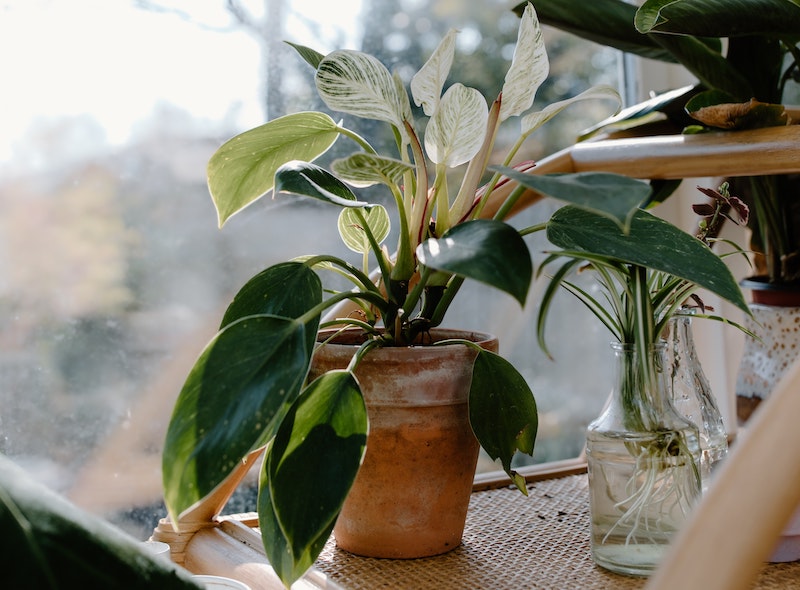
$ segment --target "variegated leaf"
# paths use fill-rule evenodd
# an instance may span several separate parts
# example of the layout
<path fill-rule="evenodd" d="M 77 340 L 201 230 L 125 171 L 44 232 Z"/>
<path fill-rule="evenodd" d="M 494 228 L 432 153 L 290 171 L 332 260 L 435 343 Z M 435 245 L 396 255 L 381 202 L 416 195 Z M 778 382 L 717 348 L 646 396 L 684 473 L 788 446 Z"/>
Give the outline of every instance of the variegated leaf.
<path fill-rule="evenodd" d="M 511 65 L 506 75 L 502 91 L 502 101 L 500 115 L 501 121 L 513 116 L 519 115 L 532 106 L 537 89 L 547 77 L 549 72 L 549 63 L 540 25 L 533 6 L 528 3 L 521 19 L 517 41 Z"/>
<path fill-rule="evenodd" d="M 388 122 L 399 129 L 403 129 L 404 107 L 394 78 L 385 66 L 373 56 L 353 50 L 337 50 L 328 55 L 320 62 L 316 75 L 316 86 L 321 97 L 331 109 L 355 115 L 360 117 Z"/>
<path fill-rule="evenodd" d="M 621 106 L 622 100 L 618 92 L 613 87 L 606 85 L 598 85 L 592 87 L 581 93 L 571 98 L 556 102 L 549 105 L 542 110 L 529 114 L 522 118 L 522 135 L 528 135 L 572 104 L 580 101 L 594 99 L 608 99 L 616 101 L 616 114 Z"/>
<path fill-rule="evenodd" d="M 398 72 L 394 72 L 393 79 L 395 83 L 397 104 L 397 111 L 402 114 L 403 120 L 411 122 L 414 120 L 413 119 L 409 97 L 404 85 L 404 82 Z M 400 128 L 404 136 L 407 134 L 405 128 Z"/>
<path fill-rule="evenodd" d="M 411 93 L 416 105 L 422 107 L 425 114 L 430 117 L 434 114 L 439 103 L 444 85 L 453 63 L 455 51 L 455 41 L 457 33 L 456 29 L 451 29 L 443 39 L 425 64 L 413 77 L 410 84 Z"/>
<path fill-rule="evenodd" d="M 331 164 L 331 169 L 341 179 L 354 186 L 365 187 L 380 183 L 399 183 L 406 172 L 413 170 L 413 166 L 399 160 L 364 152 L 360 152 L 343 159 L 334 160 Z"/>
<path fill-rule="evenodd" d="M 429 122 L 425 134 L 425 147 L 429 157 L 435 163 L 453 167 L 468 161 L 480 150 L 486 131 L 488 116 L 488 106 L 484 97 L 475 89 L 456 83 L 449 88 L 442 98 L 439 107 Z"/>
<path fill-rule="evenodd" d="M 341 238 L 349 249 L 360 254 L 364 254 L 370 250 L 370 243 L 361 221 L 356 212 L 361 211 L 373 236 L 379 244 L 385 240 L 390 230 L 390 220 L 387 210 L 382 206 L 378 205 L 367 209 L 343 209 L 340 213 L 338 220 L 338 227 Z"/>

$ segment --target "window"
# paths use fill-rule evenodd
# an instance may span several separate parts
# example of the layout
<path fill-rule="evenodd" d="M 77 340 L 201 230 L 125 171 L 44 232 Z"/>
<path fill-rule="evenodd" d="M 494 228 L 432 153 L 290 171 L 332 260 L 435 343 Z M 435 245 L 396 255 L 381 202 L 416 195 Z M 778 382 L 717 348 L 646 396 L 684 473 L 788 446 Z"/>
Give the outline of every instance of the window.
<path fill-rule="evenodd" d="M 5 3 L 0 21 L 0 76 L 4 81 L 0 147 L 0 376 L 0 449 L 43 481 L 81 506 L 108 518 L 144 539 L 164 512 L 160 503 L 160 446 L 174 400 L 194 359 L 215 330 L 225 304 L 244 280 L 266 265 L 292 256 L 330 249 L 339 242 L 332 212 L 312 204 L 265 199 L 234 218 L 220 231 L 203 175 L 208 158 L 224 140 L 271 117 L 297 110 L 321 108 L 313 93 L 311 70 L 281 40 L 285 38 L 325 52 L 344 46 L 373 52 L 408 81 L 450 26 L 461 29 L 454 77 L 494 96 L 513 50 L 518 20 L 503 1 L 461 2 L 433 0 L 341 0 L 322 13 L 316 0 L 211 1 L 135 0 L 124 2 L 41 0 Z M 605 398 L 603 346 L 607 339 L 595 321 L 565 296 L 548 329 L 554 361 L 547 359 L 534 340 L 535 293 L 524 310 L 504 295 L 475 285 L 448 322 L 499 334 L 502 350 L 529 378 L 542 414 L 536 461 L 573 457 L 581 450 L 585 424 L 597 414 Z M 542 106 L 602 81 L 619 87 L 616 53 L 549 30 L 545 31 L 552 75 L 537 95 Z M 608 114 L 608 104 L 576 108 L 546 126 L 528 145 L 528 157 L 538 159 L 571 143 L 579 131 Z M 520 224 L 545 219 L 555 207 L 544 202 L 523 214 Z M 296 220 L 312 215 L 320 218 L 313 234 Z M 546 249 L 541 237 L 529 241 L 534 254 Z M 585 339 L 561 338 L 585 330 Z"/>

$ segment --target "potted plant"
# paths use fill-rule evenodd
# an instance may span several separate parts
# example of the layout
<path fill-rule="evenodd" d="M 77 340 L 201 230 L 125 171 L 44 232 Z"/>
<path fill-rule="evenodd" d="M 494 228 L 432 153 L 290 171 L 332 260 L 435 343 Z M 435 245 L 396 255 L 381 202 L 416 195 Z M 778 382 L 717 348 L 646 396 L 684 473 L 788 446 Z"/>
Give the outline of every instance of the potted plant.
<path fill-rule="evenodd" d="M 397 465 L 401 449 L 410 448 L 409 464 L 429 455 L 454 464 L 447 449 L 464 446 L 472 456 L 457 465 L 462 478 L 458 491 L 420 498 L 398 518 L 382 516 L 377 527 L 358 521 L 352 528 L 376 528 L 413 539 L 438 531 L 438 526 L 416 527 L 405 533 L 407 514 L 445 511 L 459 513 L 463 527 L 477 452 L 476 438 L 492 459 L 497 459 L 523 494 L 526 482 L 511 467 L 515 452 L 532 454 L 537 426 L 536 405 L 524 378 L 496 352 L 498 344 L 489 337 L 439 331 L 445 313 L 465 279 L 486 282 L 524 302 L 532 275 L 531 257 L 519 232 L 503 220 L 524 190 L 497 172 L 479 189 L 500 124 L 521 114 L 519 139 L 503 160 L 510 166 L 521 144 L 534 130 L 574 102 L 597 98 L 620 99 L 610 87 L 598 87 L 528 115 L 537 87 L 548 75 L 548 61 L 535 11 L 529 6 L 522 15 L 516 50 L 502 90 L 490 106 L 479 93 L 456 82 L 442 93 L 454 53 L 456 32 L 449 33 L 410 84 L 412 96 L 429 119 L 422 140 L 403 84 L 372 56 L 347 49 L 324 55 L 305 47 L 295 47 L 315 71 L 318 93 L 332 110 L 387 123 L 396 140 L 397 152 L 390 156 L 379 154 L 368 141 L 320 111 L 290 114 L 238 135 L 221 146 L 208 163 L 208 181 L 220 224 L 269 191 L 310 197 L 340 207 L 339 228 L 345 243 L 363 259 L 361 267 L 333 255 L 308 256 L 270 266 L 243 285 L 224 314 L 219 331 L 199 356 L 176 402 L 163 449 L 164 494 L 170 517 L 176 527 L 182 515 L 218 489 L 249 453 L 266 446 L 259 485 L 259 524 L 267 557 L 287 587 L 312 565 L 337 522 L 336 539 L 350 537 L 353 530 L 338 531 L 344 520 L 360 519 L 367 510 L 354 502 L 364 494 L 371 504 L 386 486 L 391 499 L 383 505 L 399 505 L 421 476 L 418 469 L 408 483 L 377 475 L 371 466 L 383 439 L 400 440 L 389 459 Z M 405 355 L 434 356 L 432 372 L 442 372 L 440 356 L 453 351 L 459 362 L 454 382 L 445 388 L 452 399 L 421 402 L 424 407 L 454 406 L 451 430 L 430 439 L 416 423 L 401 422 L 395 434 L 384 434 L 384 408 L 400 404 L 399 413 L 410 415 L 409 399 L 397 400 L 406 381 L 400 377 L 381 390 L 367 374 L 370 364 L 382 379 L 404 363 L 428 385 L 432 374 L 421 371 L 427 361 L 395 362 Z M 611 174 L 549 179 L 561 198 L 595 199 L 614 208 L 614 195 L 636 195 L 640 182 Z M 384 245 L 391 217 L 382 205 L 358 199 L 351 188 L 377 184 L 391 195 L 399 228 L 394 255 Z M 331 163 L 332 173 L 312 162 L 342 136 L 356 143 L 357 153 Z M 323 294 L 322 271 L 334 271 L 355 288 Z M 442 552 L 458 545 L 461 531 L 437 539 L 425 552 Z M 480 218 L 488 198 L 504 201 L 492 220 Z M 461 175 L 456 195 L 449 195 L 448 175 Z M 356 345 L 338 353 L 339 336 Z M 426 478 L 445 468 L 427 467 Z M 409 397 L 421 397 L 413 385 Z M 432 487 L 445 487 L 440 477 Z"/>
<path fill-rule="evenodd" d="M 654 100 L 627 109 L 613 121 L 601 122 L 597 128 L 607 127 L 608 123 L 631 125 L 636 119 L 658 111 L 672 122 L 675 131 L 688 127 L 693 133 L 703 128 L 732 130 L 784 125 L 793 123 L 781 104 L 789 97 L 796 96 L 800 77 L 800 8 L 791 0 L 737 1 L 722 4 L 708 0 L 647 0 L 638 7 L 620 0 L 601 0 L 588 6 L 578 0 L 538 0 L 534 3 L 541 22 L 575 34 L 583 38 L 645 58 L 683 65 L 699 82 L 696 86 L 667 92 Z M 733 181 L 731 192 L 745 197 L 752 210 L 749 226 L 753 233 L 753 245 L 758 253 L 757 268 L 770 284 L 791 284 L 800 280 L 800 234 L 797 230 L 797 179 L 767 176 Z"/>
<path fill-rule="evenodd" d="M 589 469 L 592 555 L 599 565 L 621 574 L 648 575 L 656 568 L 674 533 L 680 528 L 701 493 L 701 447 L 697 425 L 678 413 L 670 400 L 671 368 L 666 358 L 665 330 L 670 322 L 692 300 L 702 303 L 696 293 L 702 288 L 709 289 L 748 314 L 748 307 L 728 267 L 705 240 L 732 201 L 717 192 L 713 211 L 703 210 L 705 218 L 700 239 L 637 207 L 617 218 L 571 204 L 555 212 L 545 226 L 527 230 L 545 229 L 549 241 L 560 249 L 549 253 L 537 273 L 553 272 L 543 294 L 537 322 L 540 345 L 547 351 L 545 339 L 546 317 L 556 291 L 563 287 L 584 303 L 611 332 L 616 371 L 610 400 L 600 417 L 588 427 L 586 451 Z M 595 272 L 600 293 L 580 287 L 570 280 L 575 271 Z M 506 170 L 520 184 L 543 191 L 540 179 Z M 701 306 L 697 317 L 720 319 Z"/>
<path fill-rule="evenodd" d="M 632 127 L 637 121 L 650 123 L 655 112 L 668 119 L 672 132 L 724 131 L 794 124 L 781 103 L 796 98 L 800 73 L 800 7 L 791 0 L 740 1 L 720 3 L 709 0 L 647 0 L 638 7 L 620 0 L 600 0 L 589 5 L 579 0 L 536 0 L 535 5 L 542 23 L 565 30 L 592 41 L 643 57 L 682 65 L 700 81 L 695 87 L 672 90 L 641 105 L 634 106 L 595 128 Z M 800 313 L 796 295 L 800 281 L 800 180 L 796 174 L 730 178 L 731 193 L 745 200 L 750 207 L 751 246 L 756 272 L 743 283 L 752 292 L 754 319 L 748 324 L 761 338 L 747 339 L 737 384 L 737 414 L 742 424 L 781 376 L 781 370 L 796 357 L 793 351 L 776 355 L 769 350 L 796 350 L 800 340 L 787 341 L 778 326 L 791 324 Z M 639 129 L 646 134 L 650 126 L 645 124 Z"/>

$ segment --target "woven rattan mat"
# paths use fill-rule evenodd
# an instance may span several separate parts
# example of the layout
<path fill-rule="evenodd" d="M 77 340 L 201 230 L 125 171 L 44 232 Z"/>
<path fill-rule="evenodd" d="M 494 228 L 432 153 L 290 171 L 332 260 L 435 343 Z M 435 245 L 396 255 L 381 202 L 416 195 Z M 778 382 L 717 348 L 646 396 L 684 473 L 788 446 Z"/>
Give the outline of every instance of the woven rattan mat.
<path fill-rule="evenodd" d="M 595 566 L 590 556 L 588 532 L 588 500 L 586 475 L 574 475 L 529 484 L 529 494 L 527 498 L 514 489 L 500 488 L 473 494 L 462 545 L 454 551 L 437 557 L 414 560 L 396 560 L 355 557 L 338 548 L 330 541 L 314 565 L 331 580 L 349 590 L 402 589 L 422 590 L 515 589 L 581 590 L 602 589 L 636 589 L 645 587 L 645 579 L 617 575 Z M 800 589 L 800 563 L 768 565 L 762 573 L 755 587 L 766 589 Z M 725 567 L 723 556 L 719 562 L 708 567 Z"/>

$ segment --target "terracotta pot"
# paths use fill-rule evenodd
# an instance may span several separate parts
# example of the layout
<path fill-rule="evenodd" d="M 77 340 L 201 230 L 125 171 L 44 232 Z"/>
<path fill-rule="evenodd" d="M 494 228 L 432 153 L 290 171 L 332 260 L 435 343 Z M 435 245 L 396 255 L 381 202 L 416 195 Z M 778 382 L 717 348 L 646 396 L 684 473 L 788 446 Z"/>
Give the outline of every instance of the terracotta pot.
<path fill-rule="evenodd" d="M 452 550 L 461 543 L 479 449 L 469 423 L 467 401 L 475 352 L 466 346 L 414 346 L 375 349 L 366 356 L 355 372 L 365 398 L 370 425 L 365 458 L 335 526 L 334 536 L 340 548 L 361 556 L 393 558 L 416 558 L 440 554 Z M 359 333 L 348 333 L 342 343 L 326 344 L 315 351 L 311 372 L 312 378 L 328 370 L 346 367 L 358 345 Z M 489 335 L 436 329 L 432 334 L 434 339 L 463 338 L 477 342 L 485 349 L 498 351 L 497 339 Z"/>

